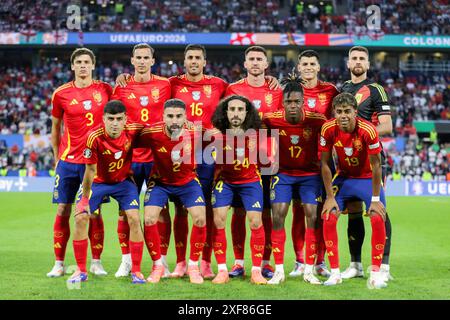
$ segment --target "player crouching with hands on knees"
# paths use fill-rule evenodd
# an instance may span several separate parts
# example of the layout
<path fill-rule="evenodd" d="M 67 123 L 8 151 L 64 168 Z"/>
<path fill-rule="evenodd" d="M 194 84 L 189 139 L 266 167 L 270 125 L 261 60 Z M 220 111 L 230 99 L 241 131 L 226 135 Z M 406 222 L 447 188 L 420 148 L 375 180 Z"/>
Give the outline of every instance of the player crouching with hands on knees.
<path fill-rule="evenodd" d="M 78 269 L 67 281 L 71 283 L 80 283 L 88 280 L 86 268 L 88 237 L 87 227 L 90 215 L 99 209 L 103 198 L 109 196 L 117 200 L 119 204 L 119 209 L 125 211 L 130 228 L 130 246 L 132 265 L 132 283 L 141 284 L 146 282 L 144 277 L 140 271 L 144 240 L 139 217 L 139 197 L 136 186 L 130 177 L 132 157 L 132 150 L 143 127 L 139 124 L 127 124 L 126 109 L 122 102 L 113 99 L 105 105 L 103 117 L 103 125 L 92 131 L 88 136 L 84 153 L 86 168 L 82 184 L 82 196 L 76 207 L 75 222 L 75 228 L 73 244 L 75 257 Z"/>
<path fill-rule="evenodd" d="M 357 101 L 350 93 L 341 93 L 333 99 L 333 106 L 335 118 L 328 121 L 322 126 L 319 148 L 321 152 L 321 166 L 322 176 L 326 192 L 326 199 L 322 213 L 324 236 L 327 252 L 331 267 L 331 276 L 323 285 L 334 285 L 342 283 L 339 267 L 337 228 L 337 221 L 339 214 L 345 210 L 347 201 L 356 200 L 363 201 L 368 209 L 366 215 L 370 217 L 372 229 L 372 264 L 368 287 L 379 289 L 387 286 L 380 275 L 380 267 L 385 243 L 386 233 L 384 222 L 386 214 L 384 192 L 381 186 L 381 146 L 376 128 L 369 122 L 357 116 Z M 330 164 L 333 146 L 337 155 L 338 168 L 336 178 L 332 179 Z"/>

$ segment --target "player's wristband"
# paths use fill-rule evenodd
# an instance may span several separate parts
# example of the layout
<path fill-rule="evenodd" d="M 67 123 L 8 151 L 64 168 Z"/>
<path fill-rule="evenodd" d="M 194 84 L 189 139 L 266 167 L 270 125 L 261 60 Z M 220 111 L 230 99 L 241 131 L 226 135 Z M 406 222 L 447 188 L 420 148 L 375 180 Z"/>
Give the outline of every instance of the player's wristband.
<path fill-rule="evenodd" d="M 372 196 L 371 201 L 374 202 L 380 202 L 380 197 L 378 196 Z"/>

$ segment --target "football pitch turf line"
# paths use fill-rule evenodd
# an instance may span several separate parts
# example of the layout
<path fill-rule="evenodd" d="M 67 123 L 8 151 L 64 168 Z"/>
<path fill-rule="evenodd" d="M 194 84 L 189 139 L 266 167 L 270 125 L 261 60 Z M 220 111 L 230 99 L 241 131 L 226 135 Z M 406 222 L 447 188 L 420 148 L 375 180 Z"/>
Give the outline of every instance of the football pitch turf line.
<path fill-rule="evenodd" d="M 89 281 L 82 284 L 81 290 L 68 290 L 65 280 L 69 277 L 50 279 L 45 276 L 53 266 L 52 231 L 56 206 L 51 204 L 51 193 L 0 193 L 0 299 L 131 299 L 135 300 L 152 299 L 198 299 L 249 300 L 346 299 L 450 299 L 450 197 L 388 197 L 388 208 L 393 228 L 393 241 L 391 263 L 391 270 L 395 280 L 390 282 L 388 288 L 380 290 L 368 290 L 365 279 L 344 280 L 343 284 L 335 287 L 314 286 L 304 283 L 302 278 L 286 277 L 286 282 L 278 286 L 257 286 L 250 284 L 250 279 L 231 279 L 227 285 L 214 285 L 207 279 L 203 285 L 191 285 L 187 279 L 162 279 L 159 284 L 132 285 L 129 278 L 115 279 L 114 274 L 120 264 L 121 254 L 117 236 L 117 205 L 115 201 L 104 206 L 105 238 L 105 249 L 102 256 L 103 265 L 109 274 L 105 277 L 89 276 Z M 349 260 L 346 231 L 347 218 L 343 215 L 339 221 L 341 272 L 347 267 Z M 286 223 L 287 240 L 286 244 L 285 271 L 286 275 L 292 270 L 294 259 L 290 231 L 292 215 L 289 213 Z M 365 217 L 366 235 L 363 250 L 363 261 L 365 272 L 370 264 L 370 221 Z M 230 230 L 231 211 L 228 215 L 227 230 L 228 249 L 227 264 L 231 269 L 233 258 Z M 172 231 L 168 260 L 172 272 L 176 258 Z M 146 277 L 151 269 L 150 257 L 145 247 L 142 270 Z M 71 237 L 66 254 L 66 265 L 75 265 Z M 249 241 L 250 235 L 247 222 L 246 271 L 250 271 Z M 217 272 L 215 259 L 213 255 L 213 270 Z M 70 225 L 73 231 L 73 218 Z"/>

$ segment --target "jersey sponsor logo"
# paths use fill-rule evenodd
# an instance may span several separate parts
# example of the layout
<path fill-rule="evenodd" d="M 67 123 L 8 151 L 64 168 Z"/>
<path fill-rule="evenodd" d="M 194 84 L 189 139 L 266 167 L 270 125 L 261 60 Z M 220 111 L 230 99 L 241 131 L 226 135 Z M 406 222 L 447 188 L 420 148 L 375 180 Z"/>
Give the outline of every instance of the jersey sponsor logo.
<path fill-rule="evenodd" d="M 231 150 L 231 147 L 228 145 L 226 145 L 223 149 L 223 150 L 227 150 L 227 151 Z"/>
<path fill-rule="evenodd" d="M 120 159 L 123 153 L 123 151 L 119 151 L 114 154 L 114 158 L 117 160 Z"/>
<path fill-rule="evenodd" d="M 181 151 L 179 150 L 173 150 L 171 153 L 171 157 L 173 161 L 176 161 L 180 159 L 181 157 Z"/>
<path fill-rule="evenodd" d="M 87 101 L 83 101 L 83 106 L 85 110 L 90 110 L 92 107 L 92 101 L 90 100 L 85 100 Z"/>
<path fill-rule="evenodd" d="M 307 103 L 308 107 L 310 108 L 314 108 L 316 105 L 316 99 L 314 98 L 308 98 Z"/>
<path fill-rule="evenodd" d="M 324 137 L 322 135 L 320 138 L 320 145 L 324 147 L 325 145 L 326 147 L 326 141 Z"/>
<path fill-rule="evenodd" d="M 267 93 L 265 96 L 265 100 L 266 104 L 270 106 L 273 102 L 273 95 L 271 93 Z"/>
<path fill-rule="evenodd" d="M 279 133 L 280 136 L 287 136 L 286 132 L 283 130 L 282 129 Z"/>
<path fill-rule="evenodd" d="M 192 93 L 192 97 L 195 101 L 199 101 L 201 97 L 201 92 L 199 91 L 193 91 Z"/>
<path fill-rule="evenodd" d="M 58 242 L 54 244 L 54 248 L 61 249 L 62 247 L 60 243 Z"/>
<path fill-rule="evenodd" d="M 339 147 L 343 147 L 342 143 L 340 140 L 338 141 L 334 144 L 334 146 Z"/>
<path fill-rule="evenodd" d="M 276 253 L 280 253 L 281 251 L 279 248 L 275 247 L 274 249 L 273 247 L 273 252 Z"/>
<path fill-rule="evenodd" d="M 321 104 L 325 104 L 325 103 L 327 100 L 327 95 L 324 93 L 319 93 L 318 96 L 318 98 Z"/>
<path fill-rule="evenodd" d="M 237 156 L 239 157 L 243 157 L 245 154 L 245 149 L 243 148 L 237 148 L 236 151 Z"/>
<path fill-rule="evenodd" d="M 196 203 L 204 203 L 204 201 L 202 197 L 200 195 L 195 202 Z"/>
<path fill-rule="evenodd" d="M 99 104 L 102 102 L 102 96 L 100 92 L 96 91 L 94 91 L 93 94 L 92 94 L 95 101 L 96 102 Z"/>
<path fill-rule="evenodd" d="M 310 140 L 310 139 L 312 135 L 312 129 L 309 127 L 307 127 L 303 129 L 303 138 L 306 140 Z"/>
<path fill-rule="evenodd" d="M 83 156 L 88 159 L 91 158 L 92 154 L 92 153 L 91 149 L 87 148 L 86 148 L 83 153 Z"/>
<path fill-rule="evenodd" d="M 369 149 L 372 149 L 370 150 L 378 148 L 380 145 L 380 144 L 378 141 L 377 143 L 370 145 L 369 144 Z"/>
<path fill-rule="evenodd" d="M 184 87 L 178 91 L 181 93 L 187 93 L 188 91 L 189 90 L 185 87 Z"/>
<path fill-rule="evenodd" d="M 261 208 L 261 206 L 258 200 L 257 202 L 253 204 L 252 208 Z"/>
<path fill-rule="evenodd" d="M 72 99 L 72 100 L 69 105 L 74 105 L 78 104 L 78 101 L 76 99 Z"/>
<path fill-rule="evenodd" d="M 291 135 L 290 138 L 291 143 L 294 144 L 298 144 L 299 142 L 299 136 L 297 135 Z"/>
<path fill-rule="evenodd" d="M 352 156 L 353 154 L 353 148 L 351 147 L 344 147 L 344 151 L 347 156 Z"/>
<path fill-rule="evenodd" d="M 108 149 L 106 150 L 101 154 L 104 155 L 110 155 L 113 153 Z"/>
<path fill-rule="evenodd" d="M 390 110 L 390 106 L 388 105 L 383 105 L 382 107 L 382 111 L 383 110 L 387 111 Z"/>
<path fill-rule="evenodd" d="M 220 255 L 220 254 L 224 254 L 224 251 L 223 251 L 219 249 L 220 250 L 215 250 L 214 253 Z"/>
<path fill-rule="evenodd" d="M 264 256 L 260 253 L 258 253 L 254 255 L 254 257 L 261 258 Z"/>
<path fill-rule="evenodd" d="M 166 153 L 167 151 L 165 147 L 160 147 L 162 148 L 158 149 L 158 152 L 161 152 Z"/>
<path fill-rule="evenodd" d="M 130 204 L 130 206 L 138 206 L 139 204 L 137 200 L 135 198 Z"/>
<path fill-rule="evenodd" d="M 361 151 L 363 146 L 361 140 L 358 138 L 353 141 L 353 145 L 357 151 Z"/>
<path fill-rule="evenodd" d="M 141 107 L 142 106 L 147 106 L 149 102 L 148 96 L 141 96 L 139 100 L 140 100 Z"/>
<path fill-rule="evenodd" d="M 203 87 L 203 91 L 208 99 L 209 98 L 210 98 L 212 93 L 212 89 L 211 85 L 204 85 Z"/>
<path fill-rule="evenodd" d="M 253 100 L 253 102 L 252 100 L 253 104 L 257 110 L 259 110 L 261 106 L 261 100 Z"/>
<path fill-rule="evenodd" d="M 152 88 L 151 92 L 152 98 L 155 102 L 159 102 L 158 101 L 160 97 L 160 92 L 159 88 Z"/>
<path fill-rule="evenodd" d="M 135 97 L 134 93 L 132 93 L 126 98 L 129 99 L 136 99 L 136 95 Z"/>

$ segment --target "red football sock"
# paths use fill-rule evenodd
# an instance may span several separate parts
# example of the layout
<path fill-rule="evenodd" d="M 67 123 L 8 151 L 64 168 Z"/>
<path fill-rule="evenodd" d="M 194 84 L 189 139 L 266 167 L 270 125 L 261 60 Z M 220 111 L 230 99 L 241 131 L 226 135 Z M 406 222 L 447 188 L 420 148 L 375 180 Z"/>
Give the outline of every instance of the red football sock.
<path fill-rule="evenodd" d="M 239 210 L 239 213 L 233 213 L 231 221 L 231 230 L 232 236 L 233 248 L 235 259 L 240 260 L 244 260 L 244 253 L 246 234 L 246 214 L 241 214 L 242 208 L 235 208 L 235 211 Z"/>
<path fill-rule="evenodd" d="M 187 214 L 175 214 L 174 219 L 174 238 L 175 242 L 177 259 L 177 263 L 181 262 L 186 260 L 187 240 L 189 231 L 188 228 L 188 218 Z"/>
<path fill-rule="evenodd" d="M 334 269 L 339 267 L 338 241 L 337 228 L 337 217 L 333 214 L 329 214 L 328 220 L 323 220 L 323 231 L 325 243 L 330 264 L 330 267 Z"/>
<path fill-rule="evenodd" d="M 58 261 L 64 261 L 67 244 L 70 237 L 70 224 L 69 222 L 70 216 L 62 216 L 56 215 L 53 229 L 54 233 L 54 247 L 55 259 Z"/>
<path fill-rule="evenodd" d="M 272 231 L 272 219 L 269 212 L 267 215 L 263 211 L 262 215 L 262 219 L 265 237 L 264 247 L 263 260 L 270 260 L 272 249 L 271 235 Z"/>
<path fill-rule="evenodd" d="M 194 261 L 198 261 L 199 258 L 202 253 L 203 248 L 206 240 L 206 226 L 200 227 L 193 225 L 191 233 L 190 242 L 190 260 Z"/>
<path fill-rule="evenodd" d="M 324 262 L 325 248 L 325 244 L 323 236 L 323 224 L 321 220 L 317 229 L 315 229 L 316 233 L 317 245 L 317 253 L 316 264 L 320 264 Z"/>
<path fill-rule="evenodd" d="M 215 228 L 213 245 L 214 247 L 214 253 L 216 258 L 217 264 L 226 264 L 227 244 L 226 233 L 224 228 L 220 229 Z"/>
<path fill-rule="evenodd" d="M 279 230 L 272 230 L 272 249 L 274 256 L 275 264 L 283 264 L 284 262 L 284 254 L 286 237 L 286 233 L 284 228 L 283 228 Z"/>
<path fill-rule="evenodd" d="M 170 241 L 171 231 L 171 221 L 169 220 L 169 221 L 165 222 L 167 221 L 162 222 L 158 221 L 157 224 L 160 237 L 161 249 L 161 254 L 163 255 L 167 255 L 167 253 Z"/>
<path fill-rule="evenodd" d="M 81 272 L 87 272 L 86 268 L 87 254 L 88 243 L 88 239 L 83 239 L 85 240 L 73 240 L 73 245 L 74 253 L 77 264 L 78 267 Z"/>
<path fill-rule="evenodd" d="M 305 237 L 305 260 L 306 264 L 310 265 L 314 265 L 316 258 L 317 247 L 316 230 L 312 228 L 306 228 Z"/>
<path fill-rule="evenodd" d="M 118 220 L 118 224 L 117 231 L 119 242 L 121 249 L 123 255 L 128 254 L 130 253 L 129 242 L 130 233 L 130 229 L 128 221 Z"/>
<path fill-rule="evenodd" d="M 205 245 L 202 252 L 202 260 L 203 260 L 207 262 L 211 262 L 211 258 L 213 247 L 213 234 L 215 227 L 214 220 L 214 216 L 211 208 L 208 209 L 206 209 L 206 236 Z"/>
<path fill-rule="evenodd" d="M 265 236 L 265 231 L 263 226 L 258 227 L 260 228 L 255 229 L 251 229 L 251 235 L 250 242 L 252 258 L 252 265 L 256 267 L 257 267 L 261 266 L 261 262 L 263 257 L 264 246 L 266 237 Z M 269 258 L 270 260 L 270 255 Z"/>
<path fill-rule="evenodd" d="M 305 238 L 305 215 L 303 207 L 298 201 L 293 201 L 293 216 L 291 233 L 292 237 L 293 244 L 297 262 L 304 263 L 304 252 L 303 250 Z"/>
<path fill-rule="evenodd" d="M 90 218 L 88 233 L 90 241 L 91 251 L 92 255 L 92 259 L 100 259 L 103 250 L 104 240 L 104 226 L 102 217 L 103 216 L 99 215 L 94 218 Z"/>
<path fill-rule="evenodd" d="M 372 229 L 372 237 L 371 241 L 372 247 L 372 261 L 373 271 L 378 271 L 381 265 L 384 249 L 386 238 L 385 223 L 380 215 L 376 214 L 370 217 Z"/>
<path fill-rule="evenodd" d="M 130 250 L 131 254 L 132 265 L 132 269 L 131 271 L 132 273 L 141 272 L 141 264 L 143 252 L 143 241 L 137 242 L 129 241 Z"/>
<path fill-rule="evenodd" d="M 144 227 L 144 237 L 148 251 L 153 261 L 155 261 L 161 258 L 160 238 L 159 235 L 157 224 L 155 224 L 150 226 L 146 225 Z"/>

